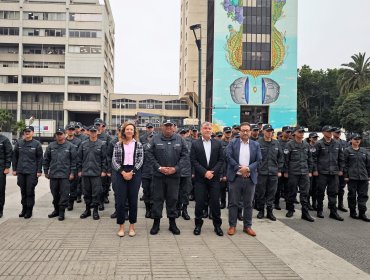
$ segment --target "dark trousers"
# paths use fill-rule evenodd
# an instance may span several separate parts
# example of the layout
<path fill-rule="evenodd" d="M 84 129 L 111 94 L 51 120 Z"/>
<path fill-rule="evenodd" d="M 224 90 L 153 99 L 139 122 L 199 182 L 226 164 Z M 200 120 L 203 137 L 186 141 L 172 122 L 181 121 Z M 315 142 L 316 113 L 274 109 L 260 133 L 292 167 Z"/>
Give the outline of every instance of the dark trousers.
<path fill-rule="evenodd" d="M 252 181 L 249 177 L 244 178 L 240 176 L 237 176 L 234 181 L 229 183 L 229 227 L 236 227 L 237 223 L 238 209 L 240 205 L 240 200 L 243 199 L 243 223 L 245 228 L 251 228 L 252 224 L 253 203 L 255 191 L 255 186 Z"/>
<path fill-rule="evenodd" d="M 70 182 L 70 187 L 69 200 L 70 202 L 74 202 L 77 198 L 77 189 L 79 177 L 77 176 L 72 180 Z"/>
<path fill-rule="evenodd" d="M 283 175 L 282 173 L 282 177 L 278 178 L 278 183 L 277 190 L 275 196 L 275 205 L 279 205 L 281 197 L 286 198 L 286 192 L 288 187 L 287 186 L 288 182 L 288 178 L 283 177 Z"/>
<path fill-rule="evenodd" d="M 152 178 L 142 178 L 143 197 L 143 199 L 144 203 L 148 203 L 152 204 L 152 200 L 153 186 L 153 182 Z"/>
<path fill-rule="evenodd" d="M 111 176 L 112 187 L 115 201 L 115 210 L 117 210 L 117 196 L 116 183 L 115 178 L 116 180 L 116 173 L 118 173 L 114 170 L 113 169 L 111 174 L 112 178 Z"/>
<path fill-rule="evenodd" d="M 50 189 L 53 197 L 53 201 L 54 209 L 58 211 L 60 209 L 65 209 L 68 205 L 70 190 L 70 181 L 64 178 L 60 178 L 56 179 L 52 178 L 50 180 Z"/>
<path fill-rule="evenodd" d="M 213 218 L 213 222 L 214 226 L 221 226 L 222 222 L 221 217 L 220 205 L 219 201 L 220 197 L 220 186 L 217 180 L 205 180 L 201 182 L 195 182 L 194 190 L 195 198 L 195 223 L 201 223 L 206 200 L 209 201 L 210 208 Z"/>
<path fill-rule="evenodd" d="M 191 187 L 192 182 L 191 181 L 191 176 L 187 176 L 189 177 L 180 177 L 179 194 L 177 205 L 177 209 L 181 209 L 183 205 L 189 205 L 189 191 Z"/>
<path fill-rule="evenodd" d="M 1 171 L 0 178 L 0 211 L 4 209 L 3 208 L 5 203 L 5 199 L 6 181 L 6 175 L 3 173 L 4 169 L 0 168 L 0 173 Z"/>
<path fill-rule="evenodd" d="M 337 202 L 343 202 L 343 199 L 345 191 L 346 182 L 344 180 L 344 176 L 338 176 L 339 181 L 338 196 L 338 200 L 341 200 Z"/>
<path fill-rule="evenodd" d="M 221 203 L 225 203 L 226 205 L 226 195 L 228 188 L 228 182 L 221 181 L 220 184 L 220 201 Z"/>
<path fill-rule="evenodd" d="M 35 203 L 35 188 L 38 183 L 38 178 L 36 174 L 26 174 L 18 173 L 17 176 L 17 183 L 20 188 L 21 192 L 21 203 L 23 207 L 33 208 L 33 207 Z"/>
<path fill-rule="evenodd" d="M 297 194 L 297 185 L 300 191 L 300 201 L 302 208 L 303 209 L 307 210 L 308 208 L 308 202 L 309 182 L 309 178 L 308 174 L 306 175 L 293 175 L 289 174 L 287 189 L 287 191 L 286 206 L 287 210 L 294 211 L 294 204 Z"/>
<path fill-rule="evenodd" d="M 112 179 L 108 176 L 103 176 L 105 177 L 101 177 L 101 186 L 100 200 L 100 204 L 103 205 L 104 203 L 104 199 L 109 196 L 109 192 L 111 180 Z"/>
<path fill-rule="evenodd" d="M 153 195 L 152 218 L 154 219 L 158 219 L 162 218 L 163 206 L 165 200 L 166 203 L 167 218 L 177 218 L 176 204 L 177 204 L 179 189 L 180 177 L 158 176 L 153 176 Z"/>
<path fill-rule="evenodd" d="M 314 201 L 317 201 L 317 178 L 316 176 L 312 176 L 311 178 L 310 176 L 310 184 L 309 195 L 312 199 L 312 203 L 314 203 Z"/>
<path fill-rule="evenodd" d="M 115 171 L 114 177 L 115 185 L 117 196 L 117 224 L 125 224 L 125 204 L 128 199 L 129 211 L 129 221 L 131 225 L 137 222 L 138 197 L 141 181 L 141 171 L 137 171 L 131 180 L 127 181 L 123 179 L 122 175 Z M 133 166 L 124 166 L 124 171 L 129 171 L 133 169 Z"/>
<path fill-rule="evenodd" d="M 84 199 L 87 207 L 94 208 L 98 207 L 100 202 L 101 188 L 102 190 L 101 181 L 101 177 L 99 176 L 82 176 L 82 180 L 84 195 Z"/>
<path fill-rule="evenodd" d="M 339 182 L 338 175 L 330 175 L 320 174 L 317 178 L 317 182 L 318 194 L 317 199 L 318 203 L 317 207 L 318 211 L 323 211 L 323 203 L 325 195 L 325 190 L 327 190 L 328 201 L 328 205 L 329 209 L 334 210 L 336 210 L 337 199 L 338 187 Z"/>
<path fill-rule="evenodd" d="M 348 185 L 348 205 L 350 209 L 352 211 L 356 209 L 356 203 L 357 201 L 358 209 L 359 211 L 364 213 L 368 210 L 366 205 L 368 200 L 368 196 L 369 184 L 368 180 L 349 180 Z M 357 194 L 357 198 L 356 200 L 356 196 Z"/>
<path fill-rule="evenodd" d="M 274 204 L 275 196 L 277 190 L 278 180 L 278 176 L 276 175 L 260 175 L 259 173 L 256 189 L 256 201 L 257 209 L 259 210 L 263 210 L 266 204 L 267 209 L 272 210 Z"/>

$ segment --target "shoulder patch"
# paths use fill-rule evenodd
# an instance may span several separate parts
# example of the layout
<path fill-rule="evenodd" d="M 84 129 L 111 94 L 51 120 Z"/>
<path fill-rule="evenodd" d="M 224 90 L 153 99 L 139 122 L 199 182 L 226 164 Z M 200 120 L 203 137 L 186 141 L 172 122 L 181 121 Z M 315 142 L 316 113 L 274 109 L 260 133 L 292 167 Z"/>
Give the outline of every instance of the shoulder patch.
<path fill-rule="evenodd" d="M 288 149 L 284 149 L 284 154 L 289 154 L 289 150 Z"/>

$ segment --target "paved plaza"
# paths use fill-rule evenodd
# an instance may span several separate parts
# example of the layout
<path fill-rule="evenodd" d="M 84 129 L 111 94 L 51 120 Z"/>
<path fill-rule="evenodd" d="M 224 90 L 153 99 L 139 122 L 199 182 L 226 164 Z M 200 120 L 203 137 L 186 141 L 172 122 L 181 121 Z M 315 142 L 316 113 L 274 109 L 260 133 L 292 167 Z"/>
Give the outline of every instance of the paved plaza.
<path fill-rule="evenodd" d="M 52 211 L 51 198 L 47 180 L 42 176 L 37 187 L 34 215 L 29 221 L 18 217 L 20 206 L 20 195 L 15 177 L 8 176 L 7 195 L 4 217 L 0 221 L 0 279 L 50 279 L 54 280 L 87 279 L 227 279 L 370 279 L 370 275 L 366 271 L 366 259 L 364 260 L 365 268 L 360 269 L 306 237 L 286 224 L 284 219 L 285 211 L 276 211 L 279 221 L 275 222 L 254 219 L 254 228 L 258 234 L 256 238 L 251 237 L 242 232 L 242 228 L 239 223 L 236 236 L 219 237 L 214 234 L 211 220 L 206 219 L 201 236 L 193 236 L 194 221 L 177 220 L 182 235 L 176 236 L 169 232 L 167 219 L 162 219 L 160 234 L 152 237 L 149 233 L 153 220 L 142 218 L 144 214 L 143 202 L 140 202 L 139 217 L 136 227 L 137 235 L 131 239 L 128 235 L 120 239 L 116 234 L 117 228 L 116 221 L 108 218 L 113 211 L 112 195 L 110 196 L 111 202 L 101 214 L 101 220 L 95 221 L 91 218 L 82 221 L 79 216 L 84 209 L 84 204 L 75 204 L 75 209 L 71 212 L 66 212 L 66 220 L 62 222 L 46 217 Z M 302 223 L 309 228 L 312 224 L 300 221 L 298 210 L 292 222 Z M 223 209 L 223 231 L 227 231 L 227 211 Z M 189 212 L 194 213 L 192 207 Z"/>

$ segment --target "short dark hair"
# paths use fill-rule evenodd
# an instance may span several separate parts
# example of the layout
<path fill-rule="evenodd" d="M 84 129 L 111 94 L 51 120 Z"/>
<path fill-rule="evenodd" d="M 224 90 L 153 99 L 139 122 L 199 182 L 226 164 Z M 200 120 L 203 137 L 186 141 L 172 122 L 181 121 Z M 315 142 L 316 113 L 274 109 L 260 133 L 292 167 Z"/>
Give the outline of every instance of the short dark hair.
<path fill-rule="evenodd" d="M 249 126 L 250 129 L 251 127 L 250 123 L 246 122 L 242 122 L 244 123 L 241 123 L 239 127 L 245 126 Z"/>

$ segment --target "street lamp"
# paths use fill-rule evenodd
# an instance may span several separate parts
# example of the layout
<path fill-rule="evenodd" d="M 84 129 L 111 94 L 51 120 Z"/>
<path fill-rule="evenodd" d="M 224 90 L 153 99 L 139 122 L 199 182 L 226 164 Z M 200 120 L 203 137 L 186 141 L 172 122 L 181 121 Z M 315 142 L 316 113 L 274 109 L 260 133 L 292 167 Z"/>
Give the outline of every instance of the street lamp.
<path fill-rule="evenodd" d="M 195 42 L 198 49 L 198 128 L 200 132 L 201 124 L 201 107 L 202 109 L 201 102 L 201 24 L 190 25 L 190 30 L 192 30 L 195 38 Z"/>

